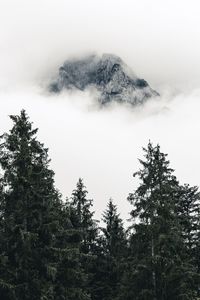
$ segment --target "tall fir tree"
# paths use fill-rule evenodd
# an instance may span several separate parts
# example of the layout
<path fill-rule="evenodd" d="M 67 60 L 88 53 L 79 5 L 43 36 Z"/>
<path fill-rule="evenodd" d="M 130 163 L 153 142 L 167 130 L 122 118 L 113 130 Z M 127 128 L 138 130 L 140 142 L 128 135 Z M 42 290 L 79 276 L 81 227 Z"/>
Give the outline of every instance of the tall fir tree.
<path fill-rule="evenodd" d="M 57 239 L 57 248 L 59 248 L 59 254 L 60 258 L 58 267 L 57 268 L 55 294 L 55 300 L 61 300 L 59 299 L 68 300 L 90 300 L 90 295 L 87 286 L 87 275 L 84 269 L 82 262 L 81 246 L 82 236 L 79 230 L 78 230 L 73 226 L 71 209 L 70 205 L 67 200 L 66 203 L 62 205 L 59 218 L 61 227 Z"/>
<path fill-rule="evenodd" d="M 24 110 L 22 110 L 20 116 L 9 116 L 14 124 L 9 133 L 1 136 L 0 153 L 0 163 L 3 173 L 2 183 L 3 193 L 0 206 L 1 212 L 1 234 L 2 238 L 0 247 L 1 253 L 1 263 L 3 263 L 3 270 L 0 274 L 0 288 L 5 300 L 36 300 L 57 299 L 84 299 L 84 292 L 79 290 L 83 297 L 77 297 L 76 292 L 78 286 L 74 289 L 68 288 L 68 292 L 66 297 L 66 286 L 63 293 L 57 291 L 58 277 L 63 259 L 63 253 L 68 255 L 74 257 L 74 247 L 68 247 L 72 249 L 66 249 L 66 244 L 63 246 L 59 244 L 59 236 L 64 227 L 60 218 L 62 210 L 62 205 L 59 194 L 54 186 L 54 175 L 53 171 L 49 169 L 49 164 L 48 151 L 36 138 L 37 129 L 32 129 L 32 124 L 29 120 Z M 77 263 L 73 264 L 76 259 L 72 259 L 70 268 L 65 267 L 65 273 L 69 273 L 70 269 L 77 272 L 77 278 L 81 272 Z"/>
<path fill-rule="evenodd" d="M 107 208 L 103 214 L 102 222 L 103 221 L 105 225 L 106 226 L 101 228 L 102 231 L 105 239 L 105 251 L 112 257 L 116 258 L 117 260 L 124 256 L 124 252 L 127 246 L 126 235 L 124 228 L 122 218 L 121 220 L 120 215 L 117 211 L 117 206 L 114 204 L 112 199 L 110 199 L 108 203 Z"/>
<path fill-rule="evenodd" d="M 121 280 L 124 269 L 124 262 L 126 258 L 127 249 L 127 245 L 126 234 L 124 229 L 122 220 L 119 215 L 117 211 L 117 207 L 110 198 L 108 203 L 107 208 L 103 214 L 102 220 L 105 226 L 100 229 L 102 233 L 99 239 L 98 257 L 97 257 L 95 281 L 96 285 L 96 291 L 94 299 L 100 300 L 117 299 Z"/>
<path fill-rule="evenodd" d="M 183 239 L 184 239 L 187 250 L 191 258 L 194 258 L 194 253 L 198 243 L 199 222 L 200 202 L 200 193 L 197 186 L 189 186 L 189 184 L 184 184 L 186 185 L 180 186 L 179 193 L 179 195 L 176 207 L 177 217 L 178 215 L 179 223 L 181 224 Z"/>
<path fill-rule="evenodd" d="M 80 177 L 77 183 L 76 187 L 77 188 L 73 190 L 70 205 L 70 215 L 72 223 L 75 229 L 79 232 L 81 236 L 80 251 L 81 255 L 80 258 L 82 266 L 86 275 L 86 284 L 88 293 L 93 299 L 93 287 L 95 272 L 96 254 L 98 231 L 98 222 L 94 218 L 94 211 L 92 211 L 93 204 L 93 200 L 87 198 L 88 191 L 87 191 L 82 179 Z"/>
<path fill-rule="evenodd" d="M 129 267 L 129 273 L 126 279 L 124 293 L 126 299 L 134 298 L 139 299 L 173 300 L 178 299 L 196 299 L 196 294 L 194 289 L 195 271 L 193 267 L 188 261 L 186 255 L 186 249 L 182 233 L 182 228 L 177 215 L 176 206 L 179 195 L 179 184 L 170 167 L 167 159 L 167 155 L 161 152 L 159 144 L 155 147 L 149 142 L 147 149 L 143 149 L 145 153 L 145 160 L 139 160 L 142 168 L 133 175 L 139 177 L 140 184 L 134 193 L 130 194 L 128 199 L 133 206 L 131 214 L 134 221 L 133 228 L 134 230 L 130 240 L 132 256 L 132 262 Z M 129 294 L 126 289 L 130 289 Z M 132 291 L 129 287 L 132 286 Z"/>
<path fill-rule="evenodd" d="M 98 229 L 97 226 L 97 222 L 94 218 L 94 211 L 92 211 L 93 204 L 93 200 L 87 198 L 88 191 L 87 191 L 82 179 L 80 177 L 77 183 L 76 187 L 77 188 L 73 190 L 71 200 L 71 216 L 74 227 L 80 230 L 82 236 L 81 249 L 82 253 L 86 254 L 90 254 L 92 253 Z"/>
<path fill-rule="evenodd" d="M 179 222 L 181 226 L 182 231 L 182 235 L 186 249 L 186 257 L 190 263 L 194 268 L 198 275 L 196 278 L 195 283 L 197 294 L 200 295 L 200 286 L 199 253 L 199 249 L 200 251 L 199 245 L 200 215 L 200 193 L 197 186 L 189 186 L 189 183 L 179 187 L 179 193 L 178 200 L 176 206 L 176 211 Z"/>

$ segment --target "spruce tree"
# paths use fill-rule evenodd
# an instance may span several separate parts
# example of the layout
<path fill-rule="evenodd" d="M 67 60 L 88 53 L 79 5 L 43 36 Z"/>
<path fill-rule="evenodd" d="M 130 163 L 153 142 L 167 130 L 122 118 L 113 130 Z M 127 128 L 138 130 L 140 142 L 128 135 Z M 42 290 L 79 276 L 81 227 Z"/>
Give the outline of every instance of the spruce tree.
<path fill-rule="evenodd" d="M 64 231 L 65 227 L 62 223 L 61 217 L 63 212 L 60 197 L 54 185 L 54 172 L 49 169 L 49 165 L 48 150 L 36 138 L 37 129 L 32 129 L 32 124 L 29 120 L 24 110 L 22 110 L 20 116 L 9 116 L 14 124 L 10 132 L 1 136 L 0 153 L 0 163 L 3 173 L 2 181 L 3 191 L 3 197 L 1 197 L 1 234 L 2 236 L 0 248 L 1 252 L 1 264 L 3 261 L 3 267 L 0 280 L 0 288 L 6 300 L 13 300 L 80 299 L 85 299 L 75 293 L 77 289 L 70 285 L 63 287 L 61 282 L 58 289 L 58 280 L 61 267 L 65 269 L 65 274 L 70 274 L 70 269 L 77 273 L 75 277 L 80 278 L 80 270 L 77 262 L 78 254 L 74 259 L 74 247 L 78 251 L 77 247 L 72 246 L 70 241 L 68 241 L 68 250 L 65 242 L 62 246 L 61 238 Z M 69 268 L 64 265 L 64 256 L 72 257 Z M 79 288 L 79 294 L 86 295 Z"/>
<path fill-rule="evenodd" d="M 94 211 L 92 211 L 93 204 L 93 200 L 87 198 L 88 191 L 87 191 L 82 179 L 80 177 L 77 183 L 76 187 L 77 188 L 73 190 L 70 205 L 70 215 L 71 221 L 74 227 L 80 234 L 81 241 L 80 242 L 80 256 L 81 264 L 85 273 L 85 279 L 88 295 L 89 293 L 93 299 L 93 286 L 94 278 L 96 270 L 95 268 L 96 258 L 96 251 L 97 245 L 98 229 L 97 222 L 94 218 Z"/>
<path fill-rule="evenodd" d="M 102 235 L 99 238 L 99 251 L 97 259 L 96 270 L 96 275 L 95 279 L 96 285 L 96 290 L 95 299 L 104 300 L 113 299 L 117 299 L 119 290 L 120 283 L 124 268 L 124 262 L 126 258 L 127 248 L 126 234 L 124 229 L 122 220 L 119 215 L 117 211 L 117 207 L 110 198 L 108 203 L 107 208 L 103 214 L 102 220 L 106 226 L 101 228 Z"/>
<path fill-rule="evenodd" d="M 101 228 L 105 239 L 105 251 L 112 257 L 113 257 L 118 260 L 121 257 L 123 257 L 127 242 L 126 241 L 126 236 L 125 231 L 123 226 L 123 222 L 120 216 L 117 211 L 117 207 L 113 202 L 111 198 L 108 203 L 107 208 L 103 214 L 103 218 L 102 219 L 106 226 Z"/>
<path fill-rule="evenodd" d="M 181 225 L 183 238 L 187 248 L 188 252 L 192 259 L 194 256 L 194 252 L 198 242 L 199 222 L 200 200 L 200 193 L 197 186 L 192 187 L 187 184 L 186 184 L 182 186 L 181 185 L 179 191 L 179 195 L 176 207 L 176 211 L 178 216 L 179 222 Z"/>
<path fill-rule="evenodd" d="M 71 200 L 71 216 L 74 227 L 80 230 L 82 236 L 81 249 L 82 253 L 87 254 L 92 254 L 93 249 L 95 240 L 97 233 L 97 223 L 95 219 L 94 221 L 94 211 L 92 211 L 93 204 L 93 200 L 87 198 L 88 191 L 87 191 L 81 178 L 80 177 L 77 183 L 76 187 L 77 188 L 73 190 Z"/>
<path fill-rule="evenodd" d="M 192 186 L 192 187 L 187 184 L 180 186 L 178 199 L 176 209 L 179 221 L 181 225 L 182 230 L 182 234 L 186 248 L 187 252 L 186 253 L 188 261 L 193 265 L 195 270 L 198 275 L 194 283 L 196 289 L 198 294 L 200 294 L 200 275 L 199 252 L 200 251 L 199 244 L 200 220 L 200 193 L 197 186 Z"/>
<path fill-rule="evenodd" d="M 60 257 L 56 275 L 55 300 L 89 300 L 90 296 L 87 287 L 87 275 L 82 264 L 81 244 L 82 238 L 80 231 L 75 228 L 72 223 L 71 214 L 71 209 L 70 205 L 67 200 L 66 203 L 62 205 L 62 208 L 60 212 L 60 227 L 59 236 L 57 236 L 57 248 L 59 248 L 59 255 Z"/>
<path fill-rule="evenodd" d="M 129 277 L 127 277 L 126 288 L 129 289 L 131 284 L 129 280 L 133 281 L 132 297 L 139 299 L 173 300 L 178 299 L 195 299 L 195 292 L 193 289 L 193 282 L 195 275 L 194 268 L 188 262 L 186 258 L 186 250 L 182 233 L 182 228 L 177 215 L 176 210 L 177 199 L 179 195 L 179 184 L 170 167 L 167 159 L 167 155 L 161 152 L 159 144 L 155 147 L 149 142 L 147 149 L 143 149 L 145 153 L 145 160 L 139 160 L 142 168 L 133 175 L 139 177 L 140 184 L 134 193 L 129 194 L 128 199 L 133 206 L 131 215 L 134 220 L 133 231 L 131 238 L 132 263 L 129 267 Z M 129 294 L 126 289 L 127 299 L 131 299 Z"/>

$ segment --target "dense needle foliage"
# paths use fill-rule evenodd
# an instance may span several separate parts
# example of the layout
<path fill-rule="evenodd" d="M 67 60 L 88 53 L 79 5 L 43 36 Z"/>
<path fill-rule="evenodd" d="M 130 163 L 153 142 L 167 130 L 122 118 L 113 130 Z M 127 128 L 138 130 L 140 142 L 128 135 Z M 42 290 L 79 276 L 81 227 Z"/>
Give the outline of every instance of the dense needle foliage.
<path fill-rule="evenodd" d="M 181 185 L 175 175 L 166 154 L 162 153 L 159 145 L 153 146 L 151 141 L 144 150 L 144 158 L 139 160 L 140 168 L 133 176 L 139 179 L 138 187 L 128 195 L 128 200 L 132 206 L 130 225 L 126 230 L 115 203 L 110 199 L 102 217 L 101 223 L 94 219 L 93 200 L 87 198 L 88 193 L 82 179 L 78 180 L 77 184 L 70 198 L 64 201 L 55 186 L 54 179 L 54 173 L 49 166 L 48 149 L 37 140 L 37 129 L 34 129 L 24 109 L 19 116 L 10 116 L 13 123 L 11 130 L 0 137 L 0 300 L 138 300 L 187 300 L 200 299 L 200 194 L 197 186 Z"/>

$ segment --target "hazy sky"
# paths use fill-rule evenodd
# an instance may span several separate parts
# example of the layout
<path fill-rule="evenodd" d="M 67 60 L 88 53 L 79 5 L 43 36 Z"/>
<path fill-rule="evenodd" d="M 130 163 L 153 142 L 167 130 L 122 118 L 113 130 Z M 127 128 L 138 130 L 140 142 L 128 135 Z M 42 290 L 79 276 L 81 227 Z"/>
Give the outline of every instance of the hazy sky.
<path fill-rule="evenodd" d="M 125 218 L 130 208 L 125 198 L 136 186 L 131 174 L 139 168 L 138 159 L 142 154 L 141 147 L 146 145 L 149 139 L 156 143 L 160 142 L 162 151 L 167 152 L 178 177 L 181 181 L 199 185 L 200 122 L 199 118 L 200 102 L 200 0 L 170 0 L 166 1 L 158 0 L 117 0 L 71 0 L 26 0 L 22 1 L 0 0 L 0 127 L 1 133 L 11 127 L 8 114 L 18 114 L 22 107 L 26 109 L 36 127 L 39 127 L 39 137 L 50 150 L 52 166 L 56 173 L 56 184 L 65 196 L 69 196 L 79 176 L 83 177 L 88 188 L 90 196 L 94 198 L 97 217 L 104 208 L 109 197 L 113 197 Z M 72 95 L 65 93 L 59 96 L 49 96 L 45 91 L 47 83 L 54 77 L 59 66 L 67 57 L 78 56 L 94 52 L 100 53 L 113 53 L 120 56 L 133 70 L 137 75 L 147 80 L 162 96 L 159 102 L 152 101 L 143 108 L 132 111 L 125 108 L 114 107 L 108 110 L 98 111 L 92 103 L 92 96 L 88 93 L 76 93 Z"/>

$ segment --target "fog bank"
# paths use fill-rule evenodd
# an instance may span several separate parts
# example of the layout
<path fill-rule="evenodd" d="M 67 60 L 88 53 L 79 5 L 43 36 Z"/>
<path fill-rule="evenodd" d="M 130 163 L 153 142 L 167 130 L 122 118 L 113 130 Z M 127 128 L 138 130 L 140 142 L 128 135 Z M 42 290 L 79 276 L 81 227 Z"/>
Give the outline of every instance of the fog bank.
<path fill-rule="evenodd" d="M 1 133 L 11 128 L 10 114 L 18 114 L 22 108 L 26 109 L 35 126 L 39 128 L 38 138 L 50 149 L 51 165 L 56 174 L 56 184 L 65 197 L 70 195 L 79 177 L 83 177 L 85 183 L 89 191 L 89 196 L 94 199 L 95 208 L 98 218 L 111 196 L 118 205 L 123 217 L 127 218 L 130 207 L 126 200 L 128 193 L 133 191 L 137 184 L 132 177 L 133 172 L 137 171 L 139 167 L 138 158 L 142 157 L 142 147 L 147 145 L 149 139 L 154 143 L 160 143 L 162 151 L 169 154 L 171 164 L 181 182 L 187 182 L 193 185 L 199 184 L 200 124 L 199 120 L 200 102 L 200 6 L 199 1 L 176 1 L 144 0 L 94 1 L 62 0 L 20 1 L 0 0 L 0 34 L 1 38 L 0 49 L 0 129 Z M 49 95 L 47 88 L 49 82 L 56 76 L 59 66 L 68 58 L 93 53 L 112 53 L 121 57 L 140 78 L 144 78 L 162 97 L 158 100 L 151 100 L 143 107 L 132 109 L 130 107 L 114 105 L 107 109 L 98 109 L 94 102 L 94 95 L 91 91 L 70 93 L 65 92 L 60 95 Z"/>

